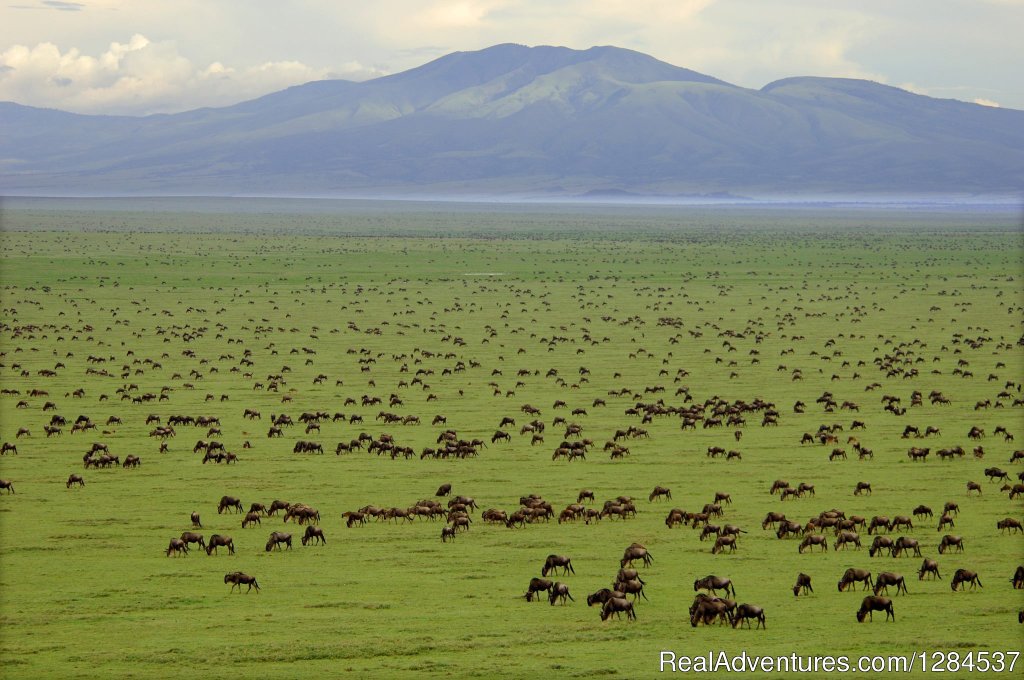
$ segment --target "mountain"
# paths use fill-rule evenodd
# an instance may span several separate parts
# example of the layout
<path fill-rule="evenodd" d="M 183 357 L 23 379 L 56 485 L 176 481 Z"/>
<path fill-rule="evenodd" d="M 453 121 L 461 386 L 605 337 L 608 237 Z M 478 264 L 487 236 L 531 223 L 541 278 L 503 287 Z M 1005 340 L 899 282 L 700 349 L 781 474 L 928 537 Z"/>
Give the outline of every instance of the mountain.
<path fill-rule="evenodd" d="M 869 81 L 810 77 L 783 79 L 756 90 L 744 88 L 622 48 L 596 47 L 586 50 L 505 44 L 474 52 L 457 52 L 405 72 L 360 83 L 338 80 L 312 82 L 231 106 L 144 117 L 89 116 L 0 102 L 0 193 L 86 194 L 387 194 L 677 195 L 738 194 L 757 196 L 1015 194 L 1024 186 L 1024 112 L 930 98 Z"/>

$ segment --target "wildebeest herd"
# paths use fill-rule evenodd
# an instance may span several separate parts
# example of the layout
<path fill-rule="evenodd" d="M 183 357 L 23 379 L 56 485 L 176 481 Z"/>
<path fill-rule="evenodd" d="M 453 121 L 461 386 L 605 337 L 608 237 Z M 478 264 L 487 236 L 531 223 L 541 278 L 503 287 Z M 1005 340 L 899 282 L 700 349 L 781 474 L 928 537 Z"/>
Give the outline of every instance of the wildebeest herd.
<path fill-rule="evenodd" d="M 1021 503 L 1024 455 L 1012 441 L 1022 424 L 1020 305 L 1006 280 L 970 290 L 973 279 L 943 281 L 872 264 L 876 278 L 825 281 L 791 264 L 775 279 L 763 263 L 720 271 L 652 245 L 641 268 L 611 248 L 573 243 L 603 265 L 591 276 L 552 246 L 514 245 L 515 252 L 545 255 L 542 273 L 489 278 L 456 277 L 439 260 L 444 242 L 423 245 L 414 271 L 332 280 L 288 257 L 277 261 L 286 275 L 296 266 L 303 276 L 272 287 L 251 252 L 238 262 L 242 280 L 207 285 L 200 296 L 171 288 L 175 258 L 166 254 L 159 281 L 128 289 L 92 271 L 88 281 L 24 272 L 7 293 L 2 325 L 3 493 L 6 510 L 55 493 L 73 511 L 131 491 L 162 498 L 160 517 L 151 517 L 141 563 L 205 577 L 201 592 L 244 585 L 266 598 L 284 584 L 301 585 L 313 564 L 338 564 L 380 542 L 392 557 L 422 553 L 445 565 L 469 555 L 487 566 L 479 576 L 504 614 L 543 596 L 552 606 L 530 617 L 572 617 L 586 600 L 593 622 L 688 622 L 703 635 L 705 626 L 793 629 L 804 619 L 828 626 L 844 622 L 927 618 L 919 593 L 943 594 L 951 617 L 981 615 L 963 601 L 1000 591 L 1005 610 L 986 613 L 1003 625 L 1021 610 Z M 979 309 L 983 301 L 999 308 L 999 319 Z M 812 586 L 837 579 L 839 592 Z"/>

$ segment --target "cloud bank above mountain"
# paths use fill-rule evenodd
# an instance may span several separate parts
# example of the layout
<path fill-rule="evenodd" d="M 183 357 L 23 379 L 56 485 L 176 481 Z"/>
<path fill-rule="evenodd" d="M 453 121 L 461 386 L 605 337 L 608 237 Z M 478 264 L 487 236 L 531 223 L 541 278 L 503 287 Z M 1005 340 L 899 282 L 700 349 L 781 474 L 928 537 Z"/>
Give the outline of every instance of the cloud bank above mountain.
<path fill-rule="evenodd" d="M 576 48 L 605 44 L 621 45 L 751 88 L 791 75 L 865 78 L 932 96 L 1024 108 L 1024 88 L 1017 72 L 1024 55 L 1017 28 L 1024 24 L 1024 0 L 902 0 L 898 3 L 843 0 L 825 3 L 802 0 L 569 0 L 379 0 L 373 3 L 325 2 L 314 0 L 134 0 L 130 3 L 114 0 L 16 0 L 0 8 L 0 100 L 91 113 L 151 113 L 223 105 L 305 82 L 330 77 L 363 80 L 385 73 L 396 73 L 451 51 L 476 49 L 499 43 L 558 44 Z"/>

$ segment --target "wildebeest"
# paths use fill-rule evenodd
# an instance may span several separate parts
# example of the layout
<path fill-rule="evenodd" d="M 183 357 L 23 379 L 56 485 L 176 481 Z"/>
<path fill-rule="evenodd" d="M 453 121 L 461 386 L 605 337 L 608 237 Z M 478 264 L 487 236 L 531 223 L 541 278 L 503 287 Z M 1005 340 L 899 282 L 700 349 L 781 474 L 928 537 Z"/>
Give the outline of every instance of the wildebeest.
<path fill-rule="evenodd" d="M 867 618 L 873 621 L 873 611 L 886 611 L 886 621 L 891 617 L 894 622 L 895 618 L 892 602 L 889 597 L 874 596 L 868 596 L 863 599 L 861 606 L 856 615 L 857 621 L 862 623 Z"/>
<path fill-rule="evenodd" d="M 963 540 L 961 536 L 956 536 L 947 534 L 943 536 L 938 547 L 938 552 L 943 555 L 947 549 L 951 547 L 956 548 L 958 552 L 963 552 L 964 549 L 963 544 Z"/>
<path fill-rule="evenodd" d="M 811 583 L 811 577 L 804 573 L 799 573 L 795 584 L 792 589 L 795 596 L 799 596 L 800 593 L 807 594 L 813 592 L 813 589 Z"/>
<path fill-rule="evenodd" d="M 190 517 L 193 528 L 202 528 L 200 518 L 200 514 L 197 512 L 192 512 Z"/>
<path fill-rule="evenodd" d="M 227 547 L 230 555 L 235 553 L 232 537 L 215 534 L 210 537 L 206 547 L 207 554 L 210 555 L 217 551 L 218 547 Z"/>
<path fill-rule="evenodd" d="M 0 479 L 0 489 L 6 489 L 9 495 L 15 493 L 12 481 Z"/>
<path fill-rule="evenodd" d="M 876 536 L 872 544 L 869 549 L 869 555 L 872 557 L 883 550 L 888 550 L 891 557 L 893 551 L 894 543 L 892 539 L 886 536 Z"/>
<path fill-rule="evenodd" d="M 904 578 L 903 576 L 892 572 L 881 572 L 877 578 L 874 587 L 874 594 L 877 595 L 883 591 L 887 592 L 887 587 L 894 584 L 897 588 L 897 596 L 900 592 L 907 593 Z"/>
<path fill-rule="evenodd" d="M 186 544 L 197 543 L 201 549 L 206 549 L 206 544 L 202 535 L 197 533 L 187 531 L 180 534 L 180 539 L 186 543 Z"/>
<path fill-rule="evenodd" d="M 68 479 L 66 483 L 66 488 L 71 488 L 72 484 L 76 484 L 80 487 L 84 487 L 85 483 L 83 477 L 78 474 L 71 474 Z"/>
<path fill-rule="evenodd" d="M 892 549 L 891 554 L 894 557 L 898 557 L 905 551 L 913 551 L 914 556 L 921 557 L 919 542 L 915 539 L 904 536 L 900 536 L 896 541 Z"/>
<path fill-rule="evenodd" d="M 280 546 L 282 543 L 286 545 L 288 549 L 292 549 L 292 536 L 290 533 L 278 532 L 271 532 L 265 547 L 265 551 L 269 552 L 274 549 L 281 550 Z"/>
<path fill-rule="evenodd" d="M 261 524 L 261 520 L 260 516 L 258 512 L 248 512 L 242 522 L 241 527 L 244 528 L 253 524 Z"/>
<path fill-rule="evenodd" d="M 724 590 L 726 594 L 730 594 L 734 597 L 737 595 L 731 579 L 713 575 L 709 575 L 705 577 L 694 581 L 693 589 L 696 591 L 703 589 L 713 593 L 719 590 Z"/>
<path fill-rule="evenodd" d="M 939 572 L 938 563 L 934 560 L 929 558 L 925 558 L 920 569 L 918 570 L 919 580 L 923 580 L 926 573 L 927 574 L 931 574 L 935 577 L 941 579 L 941 576 Z"/>
<path fill-rule="evenodd" d="M 611 597 L 603 604 L 600 617 L 602 621 L 606 621 L 613 614 L 620 618 L 622 612 L 627 613 L 627 620 L 636 620 L 636 616 L 632 602 L 624 598 Z"/>
<path fill-rule="evenodd" d="M 1011 581 L 1014 589 L 1024 589 L 1024 565 L 1019 565 L 1016 569 Z"/>
<path fill-rule="evenodd" d="M 549 572 L 553 572 L 560 567 L 563 569 L 563 575 L 570 573 L 576 574 L 571 564 L 571 560 L 568 556 L 552 554 L 548 556 L 542 569 L 542 576 L 547 576 Z"/>
<path fill-rule="evenodd" d="M 766 628 L 765 621 L 765 615 L 762 608 L 754 605 L 744 603 L 739 605 L 736 609 L 733 618 L 732 627 L 735 628 L 742 622 L 746 622 L 749 629 L 751 619 L 757 621 L 757 625 L 762 628 Z"/>
<path fill-rule="evenodd" d="M 454 540 L 457 532 L 455 527 L 451 526 L 444 526 L 441 531 L 441 538 L 442 542 L 446 542 L 449 540 Z"/>
<path fill-rule="evenodd" d="M 443 497 L 450 495 L 452 488 L 452 484 L 446 483 L 440 486 L 436 492 L 434 496 Z"/>
<path fill-rule="evenodd" d="M 854 495 L 861 495 L 865 493 L 871 496 L 872 489 L 870 483 L 864 482 L 863 481 L 857 483 L 854 491 Z"/>
<path fill-rule="evenodd" d="M 798 552 L 802 554 L 805 548 L 816 545 L 821 547 L 821 551 L 827 551 L 827 537 L 820 534 L 811 534 L 805 536 L 803 540 L 798 547 Z"/>
<path fill-rule="evenodd" d="M 306 530 L 300 541 L 304 547 L 306 545 L 311 541 L 315 541 L 319 544 L 326 544 L 325 534 L 321 528 L 313 526 L 307 526 Z"/>
<path fill-rule="evenodd" d="M 170 541 L 165 554 L 169 557 L 172 553 L 176 556 L 188 553 L 188 546 L 186 542 L 179 538 L 172 538 Z"/>
<path fill-rule="evenodd" d="M 243 513 L 243 506 L 241 501 L 237 498 L 227 496 L 223 496 L 220 500 L 218 507 L 218 515 L 228 510 L 233 509 L 239 513 Z"/>
<path fill-rule="evenodd" d="M 242 572 L 233 572 L 225 575 L 224 580 L 225 584 L 232 583 L 231 592 L 237 585 L 240 593 L 242 584 L 248 585 L 248 592 L 255 588 L 259 594 L 260 588 L 255 577 L 247 575 Z"/>
<path fill-rule="evenodd" d="M 837 533 L 834 548 L 837 552 L 841 546 L 845 549 L 846 544 L 853 543 L 858 549 L 862 548 L 859 535 L 856 532 L 843 530 Z"/>
<path fill-rule="evenodd" d="M 645 566 L 650 566 L 653 561 L 652 555 L 648 552 L 646 548 L 637 544 L 633 544 L 625 549 L 623 557 L 620 562 L 620 567 L 624 567 L 628 564 L 632 565 L 634 560 L 641 559 Z"/>
<path fill-rule="evenodd" d="M 716 554 L 722 551 L 726 548 L 729 548 L 730 552 L 736 552 L 736 535 L 720 535 L 711 550 L 712 554 Z"/>
<path fill-rule="evenodd" d="M 998 521 L 996 525 L 1000 532 L 1007 531 L 1012 534 L 1019 531 L 1024 534 L 1024 526 L 1022 526 L 1021 522 L 1013 518 L 1005 518 L 1005 519 Z"/>
<path fill-rule="evenodd" d="M 871 585 L 872 574 L 868 570 L 853 568 L 847 568 L 837 585 L 839 592 L 843 592 L 851 585 L 857 582 L 862 582 L 862 590 L 870 589 Z"/>
<path fill-rule="evenodd" d="M 532 602 L 536 594 L 545 591 L 550 592 L 554 584 L 549 580 L 535 577 L 531 579 L 525 597 L 528 602 Z"/>
<path fill-rule="evenodd" d="M 955 570 L 951 584 L 951 588 L 954 592 L 960 589 L 966 590 L 966 585 L 968 582 L 973 590 L 977 586 L 981 588 L 982 584 L 978 575 L 976 572 L 962 568 Z"/>
<path fill-rule="evenodd" d="M 561 600 L 562 605 L 566 604 L 566 597 L 570 600 L 575 601 L 569 592 L 569 589 L 567 585 L 560 582 L 555 582 L 549 592 L 549 601 L 552 606 L 554 606 L 557 600 Z"/>
<path fill-rule="evenodd" d="M 669 488 L 660 486 L 655 486 L 649 495 L 649 501 L 653 501 L 662 497 L 665 497 L 671 500 L 672 498 L 671 490 Z"/>

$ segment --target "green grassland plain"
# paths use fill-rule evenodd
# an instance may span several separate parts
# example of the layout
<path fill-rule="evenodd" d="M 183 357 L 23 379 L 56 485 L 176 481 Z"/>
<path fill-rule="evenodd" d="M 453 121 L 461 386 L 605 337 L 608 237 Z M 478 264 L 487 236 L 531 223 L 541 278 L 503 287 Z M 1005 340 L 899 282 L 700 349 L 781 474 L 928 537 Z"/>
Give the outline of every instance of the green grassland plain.
<path fill-rule="evenodd" d="M 0 654 L 3 677 L 242 677 L 652 677 L 663 649 L 681 654 L 858 655 L 1021 650 L 1023 593 L 1009 579 L 1024 559 L 1024 535 L 1000 535 L 995 522 L 1023 512 L 983 471 L 998 465 L 1015 481 L 1022 465 L 1007 462 L 1022 445 L 993 434 L 998 425 L 1024 438 L 1021 399 L 1024 248 L 1019 216 L 1008 212 L 735 208 L 502 207 L 205 199 L 8 201 L 0 213 L 2 303 L 0 436 L 19 450 L 0 459 L 0 477 L 13 481 L 17 493 L 0 496 Z M 515 510 L 520 496 L 539 493 L 560 511 L 586 487 L 602 502 L 623 494 L 636 497 L 637 517 L 591 523 L 536 523 L 517 530 L 475 522 L 451 543 L 440 542 L 441 522 L 384 523 L 346 529 L 340 513 L 369 504 L 408 507 L 446 482 L 484 507 Z M 835 507 L 851 515 L 908 515 L 921 502 L 938 511 L 909 532 L 940 565 L 942 581 L 916 579 L 921 558 L 869 557 L 864 550 L 806 552 L 760 527 L 770 509 L 801 522 Z M 641 422 L 623 412 L 638 402 L 685 406 L 681 387 L 697 402 L 764 399 L 780 411 L 778 426 L 762 427 L 756 412 L 740 427 L 682 430 L 676 416 L 656 416 L 622 461 L 600 450 L 616 431 Z M 517 418 L 510 443 L 494 443 L 467 460 L 392 459 L 362 452 L 334 455 L 335 443 L 385 432 L 418 451 L 437 444 L 436 414 L 462 437 L 490 439 L 504 415 Z M 694 580 L 712 573 L 733 578 L 738 600 L 765 607 L 766 631 L 689 625 Z M 625 546 L 644 543 L 653 556 L 636 622 L 601 620 L 585 595 L 611 584 Z M 855 622 L 862 592 L 837 593 L 836 582 L 847 566 L 903 573 L 910 593 L 894 597 L 896 621 Z M 301 527 L 265 517 L 260 527 L 241 529 L 239 515 L 215 512 L 225 493 L 249 503 L 282 499 L 318 507 L 327 545 L 300 546 Z M 236 465 L 203 464 L 191 448 L 207 429 L 181 426 L 162 455 L 144 420 L 149 415 L 216 415 Z M 713 555 L 694 529 L 663 524 L 669 509 L 699 510 L 718 490 L 732 494 L 722 521 L 744 528 L 735 554 Z M 562 577 L 576 600 L 563 607 L 524 601 L 523 592 L 551 553 L 571 556 L 576 574 Z M 204 534 L 231 534 L 237 554 L 164 556 L 168 541 L 189 528 L 192 511 L 201 512 Z M 270 414 L 310 411 L 363 415 L 364 423 L 324 422 L 317 434 L 293 425 L 280 440 L 266 438 Z M 550 459 L 563 432 L 551 422 L 561 415 L 596 443 L 583 462 Z M 139 469 L 83 470 L 82 456 L 93 441 L 142 458 Z M 937 555 L 937 517 L 946 500 L 961 506 L 952 533 L 964 536 L 965 552 Z M 834 422 L 849 460 L 828 462 L 829 446 L 799 444 L 802 434 Z M 45 438 L 43 428 L 54 414 L 91 417 L 98 430 Z M 816 496 L 783 502 L 767 490 L 776 478 L 815 484 Z M 261 593 L 230 594 L 222 576 L 237 569 L 258 577 Z M 949 579 L 959 566 L 978 571 L 983 588 L 951 593 Z M 541 408 L 546 443 L 531 447 L 523 404 Z M 292 551 L 264 551 L 270 530 L 288 530 L 297 537 Z M 136 395 L 168 388 L 168 400 L 133 404 L 116 391 L 131 382 Z M 380 410 L 419 416 L 421 425 L 386 425 L 374 418 Z M 827 412 L 815 400 L 827 391 L 860 409 Z M 812 576 L 815 594 L 795 598 L 790 590 L 800 571 Z M 937 437 L 901 439 L 905 425 L 940 427 Z M 320 441 L 327 455 L 292 454 L 298 439 Z M 709 445 L 740 450 L 740 461 L 707 458 Z M 846 440 L 853 433 L 875 454 L 859 461 Z M 909 446 L 928 446 L 934 454 L 921 464 L 907 460 Z M 672 488 L 673 501 L 648 502 L 647 495 L 658 484 Z M 905 416 L 883 411 L 882 395 L 899 396 Z M 286 381 L 276 393 L 253 386 L 280 372 Z M 961 445 L 967 456 L 942 462 L 933 451 Z M 344 405 L 365 395 L 382 397 L 382 406 Z M 83 474 L 85 488 L 64 488 L 70 473 Z M 872 483 L 872 495 L 853 496 L 857 481 Z M 980 442 L 966 438 L 975 424 L 987 432 Z M 983 494 L 967 496 L 967 481 L 981 482 Z M 950 405 L 931 404 L 932 390 L 949 397 Z M 244 408 L 261 410 L 262 420 L 244 420 Z"/>

